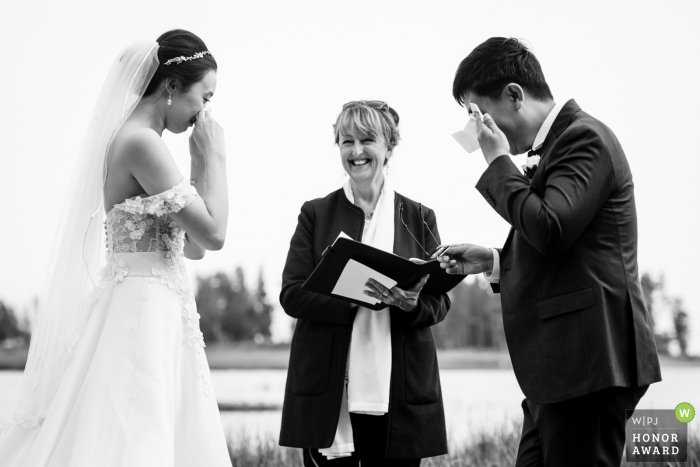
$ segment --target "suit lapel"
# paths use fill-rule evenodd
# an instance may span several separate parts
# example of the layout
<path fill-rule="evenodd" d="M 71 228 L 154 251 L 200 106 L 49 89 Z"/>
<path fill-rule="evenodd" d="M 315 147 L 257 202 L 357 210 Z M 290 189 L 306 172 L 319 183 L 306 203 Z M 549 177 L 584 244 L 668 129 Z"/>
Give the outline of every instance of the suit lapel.
<path fill-rule="evenodd" d="M 575 100 L 570 99 L 562 108 L 552 125 L 539 151 L 538 152 L 542 159 L 541 166 L 545 161 L 545 157 L 557 139 L 566 129 L 569 125 L 574 114 L 581 110 Z M 530 183 L 532 188 L 539 192 L 541 196 L 544 189 L 544 184 L 542 177 L 543 170 L 538 168 Z M 515 235 L 515 231 L 512 227 L 507 239 L 503 247 L 504 254 L 506 254 Z"/>
<path fill-rule="evenodd" d="M 354 240 L 361 241 L 362 234 L 365 220 L 364 211 L 359 207 L 352 204 L 345 194 L 344 189 L 340 188 L 335 194 L 338 200 L 339 208 L 345 211 L 347 215 L 338 216 L 341 221 L 340 230 L 350 236 Z M 331 245 L 340 232 L 334 233 L 335 237 L 331 241 Z"/>
<path fill-rule="evenodd" d="M 573 99 L 570 99 L 562 108 L 549 131 L 539 152 L 541 157 L 544 158 L 556 140 L 566 129 L 569 126 L 572 116 L 581 109 Z"/>

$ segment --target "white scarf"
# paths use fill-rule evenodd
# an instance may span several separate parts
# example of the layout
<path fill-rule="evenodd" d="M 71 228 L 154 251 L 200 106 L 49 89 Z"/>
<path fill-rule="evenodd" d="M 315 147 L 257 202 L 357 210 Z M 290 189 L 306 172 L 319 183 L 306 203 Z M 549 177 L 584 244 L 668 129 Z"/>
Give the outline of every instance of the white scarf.
<path fill-rule="evenodd" d="M 392 366 L 392 354 L 390 324 L 390 312 L 388 308 L 377 311 L 359 307 L 353 325 L 348 364 L 349 379 L 347 392 L 344 391 L 343 398 L 347 397 L 347 402 L 343 401 L 337 430 L 333 445 L 329 448 L 319 451 L 329 459 L 350 456 L 354 449 L 352 429 L 348 412 L 376 415 L 382 415 L 388 413 L 390 394 L 390 382 Z M 395 193 L 391 187 L 386 177 L 371 220 L 366 226 L 361 242 L 393 254 L 395 209 L 394 205 Z M 343 187 L 348 200 L 354 204 L 354 197 L 349 179 Z"/>

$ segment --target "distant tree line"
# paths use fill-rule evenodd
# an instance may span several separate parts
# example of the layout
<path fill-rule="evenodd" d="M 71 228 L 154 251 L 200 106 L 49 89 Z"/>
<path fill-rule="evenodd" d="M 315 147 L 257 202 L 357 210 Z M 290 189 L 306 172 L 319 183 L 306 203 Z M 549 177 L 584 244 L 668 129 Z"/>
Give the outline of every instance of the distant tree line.
<path fill-rule="evenodd" d="M 501 312 L 500 295 L 493 293 L 485 280 L 479 276 L 463 281 L 448 294 L 452 303 L 444 322 L 432 328 L 437 347 L 443 349 L 462 348 L 469 347 L 482 349 L 507 350 Z"/>
<path fill-rule="evenodd" d="M 13 347 L 28 346 L 30 339 L 29 325 L 27 321 L 20 322 L 17 317 L 13 309 L 6 304 L 0 301 L 0 347 Z"/>
<path fill-rule="evenodd" d="M 238 267 L 232 276 L 221 271 L 211 276 L 198 278 L 197 282 L 196 299 L 198 311 L 201 316 L 200 325 L 205 341 L 209 343 L 224 342 L 246 342 L 251 341 L 261 344 L 270 342 L 271 333 L 270 328 L 272 320 L 272 307 L 268 300 L 261 272 L 255 290 L 247 289 L 243 268 Z"/>
<path fill-rule="evenodd" d="M 261 273 L 253 290 L 247 287 L 243 269 L 239 267 L 231 275 L 221 272 L 197 279 L 196 296 L 198 310 L 201 316 L 200 327 L 207 343 L 229 343 L 252 342 L 260 344 L 269 343 L 271 338 L 272 306 L 268 299 Z M 448 294 L 453 304 L 444 322 L 434 327 L 433 332 L 438 347 L 442 349 L 461 348 L 467 347 L 485 349 L 506 350 L 501 311 L 500 296 L 492 293 L 487 283 L 480 276 L 462 282 Z M 668 354 L 670 345 L 676 343 L 681 354 L 686 356 L 689 336 L 688 314 L 681 299 L 670 295 L 666 292 L 663 276 L 655 280 L 646 272 L 641 278 L 644 297 L 651 314 L 658 349 L 661 354 Z M 30 338 L 28 317 L 20 322 L 12 309 L 0 301 L 0 347 L 28 346 Z M 673 330 L 660 331 L 656 323 L 659 316 L 669 311 L 672 317 Z"/>
<path fill-rule="evenodd" d="M 449 293 L 452 302 L 452 306 L 444 322 L 432 329 L 439 348 L 451 348 L 470 347 L 503 350 L 507 349 L 504 335 L 501 311 L 500 296 L 492 293 L 486 281 L 479 277 L 470 282 L 464 281 Z M 647 272 L 640 277 L 643 294 L 652 319 L 658 351 L 662 354 L 669 354 L 671 345 L 675 342 L 681 355 L 687 356 L 689 337 L 688 313 L 682 300 L 667 293 L 663 276 L 654 280 Z M 673 330 L 660 330 L 657 321 L 662 314 L 670 312 L 673 324 Z"/>
<path fill-rule="evenodd" d="M 669 354 L 669 347 L 674 340 L 677 344 L 681 355 L 687 356 L 687 351 L 689 336 L 689 331 L 688 314 L 682 301 L 680 298 L 671 296 L 665 291 L 665 281 L 662 274 L 658 279 L 653 279 L 650 274 L 644 273 L 641 278 L 641 284 L 645 300 L 650 312 L 655 333 L 655 337 L 658 351 L 662 354 Z M 670 331 L 658 331 L 657 319 L 665 307 L 670 310 L 674 328 Z"/>

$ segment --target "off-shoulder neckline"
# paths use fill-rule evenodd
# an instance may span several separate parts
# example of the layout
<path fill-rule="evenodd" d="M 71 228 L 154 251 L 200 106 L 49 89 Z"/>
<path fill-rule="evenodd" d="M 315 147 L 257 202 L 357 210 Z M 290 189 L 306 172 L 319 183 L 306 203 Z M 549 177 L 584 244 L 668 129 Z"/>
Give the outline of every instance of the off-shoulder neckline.
<path fill-rule="evenodd" d="M 174 190 L 182 185 L 187 181 L 184 177 L 181 181 L 169 189 L 159 193 L 153 195 L 149 195 L 146 193 L 139 194 L 126 199 L 123 202 L 112 205 L 114 206 L 106 213 L 106 217 L 111 213 L 118 208 L 127 205 L 128 201 L 133 201 L 140 197 L 142 202 L 153 198 L 160 197 Z"/>

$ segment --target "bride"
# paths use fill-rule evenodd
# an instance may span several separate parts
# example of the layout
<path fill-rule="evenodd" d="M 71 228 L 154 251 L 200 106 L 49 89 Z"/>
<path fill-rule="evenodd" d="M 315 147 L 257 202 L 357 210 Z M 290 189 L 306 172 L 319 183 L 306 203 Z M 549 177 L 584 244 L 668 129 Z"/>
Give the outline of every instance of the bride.
<path fill-rule="evenodd" d="M 20 398 L 12 422 L 0 436 L 0 463 L 3 467 L 186 466 L 231 466 L 204 350 L 204 344 L 183 258 L 201 259 L 206 251 L 223 247 L 228 213 L 225 146 L 222 128 L 207 114 L 206 105 L 216 89 L 217 63 L 200 38 L 185 30 L 172 30 L 153 41 L 138 42 L 125 49 L 114 62 L 98 100 L 71 179 L 33 335 Z M 183 178 L 160 136 L 165 129 L 179 134 L 194 126 L 190 139 L 191 174 Z M 106 263 L 99 274 L 101 252 L 106 245 Z"/>

